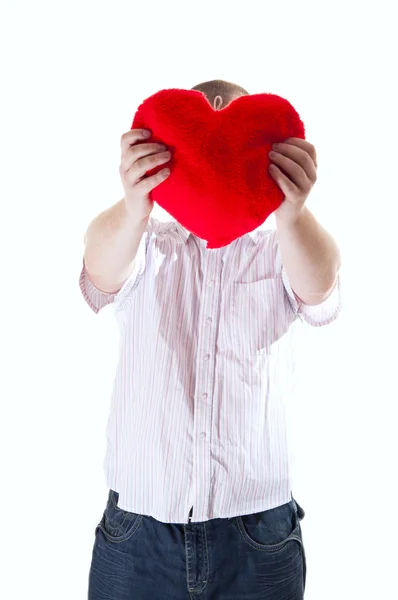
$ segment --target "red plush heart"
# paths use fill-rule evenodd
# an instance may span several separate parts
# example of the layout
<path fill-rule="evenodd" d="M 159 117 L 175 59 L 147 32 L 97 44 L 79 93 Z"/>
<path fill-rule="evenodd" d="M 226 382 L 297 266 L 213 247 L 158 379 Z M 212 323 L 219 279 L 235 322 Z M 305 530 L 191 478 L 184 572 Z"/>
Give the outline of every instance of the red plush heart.
<path fill-rule="evenodd" d="M 276 210 L 283 200 L 283 193 L 268 172 L 270 161 L 268 154 L 273 143 L 282 142 L 290 137 L 305 139 L 304 126 L 297 112 L 287 100 L 272 94 L 259 94 L 238 97 L 221 110 L 214 110 L 203 93 L 193 90 L 169 89 L 159 91 L 144 101 L 137 110 L 131 129 L 146 128 L 152 130 L 152 137 L 147 141 L 164 143 L 173 155 L 170 161 L 146 172 L 148 177 L 169 165 L 171 172 L 170 176 L 151 191 L 150 198 L 155 201 L 188 230 L 208 242 L 206 248 L 219 248 L 260 226 L 272 212 Z"/>

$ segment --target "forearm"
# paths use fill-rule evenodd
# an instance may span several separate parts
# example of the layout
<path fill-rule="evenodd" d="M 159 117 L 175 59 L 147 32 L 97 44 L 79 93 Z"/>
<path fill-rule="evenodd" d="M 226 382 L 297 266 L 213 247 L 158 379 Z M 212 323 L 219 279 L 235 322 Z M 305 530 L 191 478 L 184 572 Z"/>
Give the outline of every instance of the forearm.
<path fill-rule="evenodd" d="M 132 271 L 133 263 L 143 234 L 147 226 L 148 218 L 142 219 L 135 218 L 132 214 L 127 211 L 124 199 L 99 214 L 89 225 L 85 235 L 85 244 L 84 259 L 87 271 L 92 281 L 99 289 L 110 292 L 117 291 L 122 283 L 126 280 Z"/>
<path fill-rule="evenodd" d="M 294 223 L 285 223 L 276 217 L 277 233 L 283 263 L 288 276 L 291 287 L 299 298 L 305 303 L 311 305 L 319 304 L 329 295 L 335 283 L 341 264 L 341 258 L 338 246 L 332 237 L 317 221 L 308 208 L 304 207 L 303 211 Z"/>

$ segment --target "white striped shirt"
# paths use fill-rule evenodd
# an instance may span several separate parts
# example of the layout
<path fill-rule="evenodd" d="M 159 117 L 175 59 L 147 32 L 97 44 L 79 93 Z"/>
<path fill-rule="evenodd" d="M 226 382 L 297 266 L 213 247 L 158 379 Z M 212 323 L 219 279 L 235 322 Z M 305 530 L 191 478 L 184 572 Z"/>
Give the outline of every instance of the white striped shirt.
<path fill-rule="evenodd" d="M 175 221 L 163 223 L 151 217 L 138 250 L 134 271 L 118 293 L 106 293 L 98 290 L 89 279 L 83 263 L 79 286 L 87 303 L 96 312 L 111 302 L 121 335 L 120 352 L 107 429 L 107 449 L 104 466 L 108 488 L 119 492 L 118 506 L 127 511 L 147 515 L 166 523 L 186 523 L 192 507 L 192 521 L 196 522 L 260 512 L 289 502 L 292 496 L 284 400 L 292 390 L 294 361 L 292 338 L 295 323 L 303 320 L 313 326 L 327 325 L 337 317 L 341 308 L 340 277 L 330 296 L 321 305 L 309 306 L 299 302 L 291 288 L 282 262 L 276 230 L 257 230 L 238 239 L 224 248 L 208 250 L 204 241 L 191 234 Z"/>

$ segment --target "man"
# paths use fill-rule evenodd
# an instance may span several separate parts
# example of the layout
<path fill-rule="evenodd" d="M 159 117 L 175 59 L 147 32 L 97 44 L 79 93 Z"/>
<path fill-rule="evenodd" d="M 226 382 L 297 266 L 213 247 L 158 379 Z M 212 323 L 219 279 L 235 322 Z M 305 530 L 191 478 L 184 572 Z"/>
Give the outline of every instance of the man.
<path fill-rule="evenodd" d="M 104 465 L 110 494 L 101 520 L 97 527 L 89 579 L 89 599 L 180 600 L 198 595 L 209 600 L 244 599 L 302 599 L 305 590 L 306 564 L 300 522 L 305 513 L 292 496 L 283 401 L 291 386 L 291 337 L 295 324 L 303 320 L 313 326 L 327 325 L 338 316 L 340 309 L 340 253 L 334 241 L 304 205 L 315 182 L 317 165 L 315 149 L 309 142 L 293 138 L 277 146 L 269 171 L 286 198 L 275 212 L 277 230 L 251 232 L 223 248 L 207 251 L 205 243 L 174 221 L 162 223 L 151 217 L 153 205 L 147 194 L 169 176 L 169 170 L 147 177 L 146 172 L 170 160 L 165 148 L 146 143 L 142 130 L 133 130 L 122 135 L 120 173 L 125 193 L 122 200 L 96 217 L 87 228 L 80 284 L 85 300 L 95 312 L 111 302 L 121 331 L 120 353 L 107 432 L 108 446 Z M 229 82 L 211 81 L 192 88 L 203 92 L 216 111 L 247 91 Z"/>

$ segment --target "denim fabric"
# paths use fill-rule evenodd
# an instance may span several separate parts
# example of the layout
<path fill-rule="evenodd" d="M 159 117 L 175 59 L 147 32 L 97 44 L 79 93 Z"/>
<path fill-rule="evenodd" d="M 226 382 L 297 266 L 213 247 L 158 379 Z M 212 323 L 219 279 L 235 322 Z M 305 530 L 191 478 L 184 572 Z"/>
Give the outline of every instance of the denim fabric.
<path fill-rule="evenodd" d="M 302 600 L 304 596 L 306 573 L 306 561 L 300 523 L 306 514 L 294 498 L 287 504 L 255 514 L 188 524 L 172 524 L 162 523 L 151 517 L 128 512 L 117 507 L 118 493 L 110 489 L 108 499 L 102 518 L 95 531 L 95 539 L 89 576 L 88 600 Z"/>

